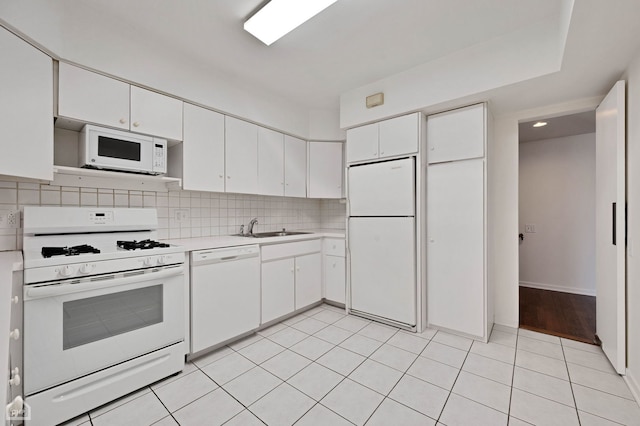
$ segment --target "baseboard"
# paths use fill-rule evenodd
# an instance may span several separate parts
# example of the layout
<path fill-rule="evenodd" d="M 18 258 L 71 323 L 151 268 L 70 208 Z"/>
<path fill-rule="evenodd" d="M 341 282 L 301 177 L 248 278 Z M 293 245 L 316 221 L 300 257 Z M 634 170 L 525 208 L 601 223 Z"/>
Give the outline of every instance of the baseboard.
<path fill-rule="evenodd" d="M 637 403 L 640 404 L 640 382 L 635 378 L 630 370 L 626 368 L 626 375 L 623 377 Z"/>
<path fill-rule="evenodd" d="M 550 284 L 546 284 L 524 281 L 520 281 L 519 284 L 520 286 L 538 289 L 555 291 L 574 294 L 590 296 L 596 296 L 595 290 L 580 288 L 568 288 L 563 286 L 559 286 Z"/>

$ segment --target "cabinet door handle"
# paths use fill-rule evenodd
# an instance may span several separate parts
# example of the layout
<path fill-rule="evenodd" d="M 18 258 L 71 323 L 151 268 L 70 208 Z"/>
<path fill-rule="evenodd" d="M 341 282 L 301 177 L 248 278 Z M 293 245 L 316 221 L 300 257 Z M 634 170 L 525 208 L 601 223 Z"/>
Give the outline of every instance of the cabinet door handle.
<path fill-rule="evenodd" d="M 123 118 L 122 117 L 119 121 L 120 124 L 125 124 L 126 122 L 127 121 Z"/>
<path fill-rule="evenodd" d="M 135 127 L 139 127 L 140 125 L 140 123 L 136 121 L 136 122 L 133 123 L 134 128 Z"/>
<path fill-rule="evenodd" d="M 616 246 L 616 206 L 617 202 L 613 202 L 612 205 L 612 244 Z"/>
<path fill-rule="evenodd" d="M 19 297 L 17 296 L 15 296 L 11 298 L 11 301 L 12 303 L 17 305 L 19 302 Z"/>
<path fill-rule="evenodd" d="M 9 337 L 14 340 L 18 340 L 20 337 L 20 330 L 16 328 L 17 329 L 15 329 L 9 333 Z"/>
<path fill-rule="evenodd" d="M 9 380 L 9 384 L 12 386 L 19 386 L 21 382 L 21 380 L 20 375 L 16 374 L 17 375 L 14 375 L 12 379 Z"/>

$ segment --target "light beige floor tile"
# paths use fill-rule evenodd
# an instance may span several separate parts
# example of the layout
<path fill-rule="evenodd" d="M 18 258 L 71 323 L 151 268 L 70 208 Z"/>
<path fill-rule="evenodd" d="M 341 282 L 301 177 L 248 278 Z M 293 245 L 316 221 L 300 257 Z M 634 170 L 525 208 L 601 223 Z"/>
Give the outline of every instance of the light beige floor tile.
<path fill-rule="evenodd" d="M 509 426 L 528 426 L 532 424 L 527 422 L 526 422 L 511 416 L 509 418 Z"/>
<path fill-rule="evenodd" d="M 420 354 L 422 352 L 429 342 L 425 339 L 419 337 L 413 334 L 403 333 L 396 333 L 385 343 L 395 346 L 399 348 L 416 354 Z"/>
<path fill-rule="evenodd" d="M 385 342 L 395 334 L 398 332 L 398 329 L 388 326 L 372 322 L 368 325 L 359 331 L 358 334 L 381 342 Z"/>
<path fill-rule="evenodd" d="M 175 419 L 171 416 L 168 416 L 153 424 L 152 426 L 179 426 Z"/>
<path fill-rule="evenodd" d="M 375 352 L 370 357 L 370 358 L 400 371 L 405 372 L 419 355 L 409 352 L 388 344 L 384 344 Z"/>
<path fill-rule="evenodd" d="M 418 357 L 416 360 L 408 370 L 407 373 L 415 377 L 446 389 L 451 390 L 460 370 L 451 366 L 423 357 Z"/>
<path fill-rule="evenodd" d="M 520 328 L 518 334 L 519 337 L 525 337 L 556 344 L 557 345 L 562 344 L 559 337 L 548 334 L 541 333 L 526 329 Z"/>
<path fill-rule="evenodd" d="M 567 347 L 581 350 L 589 352 L 601 354 L 603 353 L 601 347 L 596 345 L 584 343 L 569 339 L 561 338 L 561 342 L 563 347 Z"/>
<path fill-rule="evenodd" d="M 371 321 L 363 319 L 350 315 L 332 324 L 335 326 L 347 330 L 353 333 L 357 332 L 366 326 L 371 323 Z"/>
<path fill-rule="evenodd" d="M 278 344 L 287 348 L 303 340 L 309 336 L 307 334 L 295 329 L 291 327 L 280 331 L 268 337 L 268 339 Z"/>
<path fill-rule="evenodd" d="M 327 327 L 327 323 L 310 317 L 303 320 L 292 325 L 291 327 L 298 330 L 310 335 L 315 333 L 326 327 Z"/>
<path fill-rule="evenodd" d="M 569 378 L 565 361 L 536 354 L 526 351 L 518 350 L 516 357 L 516 365 L 520 367 L 535 371 L 568 381 Z"/>
<path fill-rule="evenodd" d="M 166 417 L 169 413 L 156 396 L 151 391 L 139 397 L 126 403 L 95 418 L 92 416 L 92 424 L 96 426 L 120 426 L 125 424 L 146 425 L 150 425 Z"/>
<path fill-rule="evenodd" d="M 280 379 L 260 367 L 256 367 L 231 381 L 222 387 L 245 406 L 249 406 L 256 401 L 282 383 Z"/>
<path fill-rule="evenodd" d="M 508 416 L 504 413 L 493 409 L 455 394 L 451 394 L 445 406 L 439 421 L 449 426 L 487 425 L 496 426 L 502 425 L 506 426 L 508 422 Z"/>
<path fill-rule="evenodd" d="M 578 414 L 580 421 L 581 426 L 617 426 L 621 424 L 587 413 L 582 411 L 578 411 Z"/>
<path fill-rule="evenodd" d="M 219 386 L 199 369 L 181 378 L 155 390 L 156 395 L 171 413 L 186 405 L 198 398 L 216 389 Z"/>
<path fill-rule="evenodd" d="M 518 389 L 513 389 L 511 398 L 510 415 L 517 418 L 532 424 L 550 426 L 564 426 L 579 425 L 576 409 L 529 393 Z"/>
<path fill-rule="evenodd" d="M 335 345 L 340 343 L 345 340 L 353 334 L 352 332 L 331 325 L 327 327 L 314 334 L 315 337 L 319 338 Z"/>
<path fill-rule="evenodd" d="M 90 426 L 90 418 L 88 414 L 83 414 L 67 421 L 59 425 L 60 426 Z M 7 421 L 7 425 L 9 424 Z"/>
<path fill-rule="evenodd" d="M 428 417 L 387 397 L 370 418 L 366 426 L 387 426 L 391 425 L 414 426 L 432 426 L 436 424 L 435 420 Z"/>
<path fill-rule="evenodd" d="M 287 320 L 282 321 L 282 324 L 289 326 L 293 326 L 292 325 L 305 319 L 309 317 L 308 316 L 303 314 L 299 314 L 297 315 L 292 317 L 287 319 Z"/>
<path fill-rule="evenodd" d="M 347 376 L 365 360 L 365 357 L 347 350 L 339 347 L 336 347 L 328 352 L 317 360 L 316 362 L 341 374 Z"/>
<path fill-rule="evenodd" d="M 640 424 L 640 408 L 636 402 L 623 398 L 582 386 L 577 384 L 572 385 L 576 403 L 579 410 L 616 422 L 627 425 Z"/>
<path fill-rule="evenodd" d="M 617 374 L 609 361 L 603 353 L 596 353 L 588 352 L 566 347 L 564 351 L 567 363 L 572 363 L 595 369 L 612 374 Z"/>
<path fill-rule="evenodd" d="M 366 357 L 370 356 L 374 352 L 382 345 L 382 342 L 357 334 L 355 334 L 350 337 L 341 343 L 339 346 Z"/>
<path fill-rule="evenodd" d="M 405 374 L 389 395 L 389 398 L 420 412 L 431 418 L 437 419 L 440 415 L 447 399 L 449 392 L 439 387 Z"/>
<path fill-rule="evenodd" d="M 302 417 L 296 424 L 296 426 L 352 426 L 353 424 L 337 414 L 320 404 L 317 404 Z"/>
<path fill-rule="evenodd" d="M 562 360 L 564 360 L 563 350 L 561 345 L 518 335 L 517 350 L 523 350 L 545 356 Z"/>
<path fill-rule="evenodd" d="M 286 350 L 264 362 L 261 366 L 265 369 L 281 379 L 285 381 L 297 373 L 312 362 L 310 360 L 296 353 L 289 350 Z"/>
<path fill-rule="evenodd" d="M 477 341 L 475 341 L 472 346 L 470 352 L 473 353 L 507 363 L 513 364 L 515 359 L 515 349 L 507 346 L 490 342 L 488 343 L 484 343 Z"/>
<path fill-rule="evenodd" d="M 266 338 L 239 350 L 239 354 L 250 360 L 256 364 L 260 364 L 272 357 L 285 350 L 284 347 L 275 343 L 268 338 Z"/>
<path fill-rule="evenodd" d="M 530 370 L 515 366 L 513 382 L 513 387 L 553 401 L 574 407 L 575 405 L 572 391 L 570 383 L 566 381 L 550 376 Z"/>
<path fill-rule="evenodd" d="M 278 323 L 276 324 L 271 326 L 265 329 L 258 331 L 258 334 L 267 337 L 279 331 L 286 329 L 288 327 L 284 324 L 282 323 Z"/>
<path fill-rule="evenodd" d="M 226 346 L 223 347 L 192 360 L 192 363 L 196 365 L 197 367 L 201 368 L 235 352 L 232 349 Z"/>
<path fill-rule="evenodd" d="M 494 323 L 493 330 L 500 331 L 506 333 L 518 335 L 518 328 L 512 327 L 507 326 L 499 324 L 495 324 Z"/>
<path fill-rule="evenodd" d="M 323 322 L 328 324 L 332 324 L 344 318 L 346 315 L 342 313 L 338 313 L 330 310 L 323 310 L 315 315 L 314 314 L 312 318 Z"/>
<path fill-rule="evenodd" d="M 511 386 L 513 373 L 513 365 L 502 362 L 494 359 L 481 356 L 474 353 L 469 353 L 463 365 L 462 370 L 499 382 L 506 385 Z"/>
<path fill-rule="evenodd" d="M 315 401 L 286 383 L 283 383 L 249 407 L 249 410 L 253 412 L 257 417 L 269 425 L 291 425 L 304 415 L 310 409 L 315 405 Z"/>
<path fill-rule="evenodd" d="M 427 340 L 431 340 L 435 335 L 438 331 L 437 329 L 430 328 L 426 328 L 421 332 L 412 332 L 404 330 L 399 331 L 402 333 L 405 333 L 419 337 L 420 337 Z"/>
<path fill-rule="evenodd" d="M 296 344 L 289 348 L 291 350 L 311 360 L 315 360 L 330 350 L 334 347 L 334 345 L 321 339 L 319 339 L 313 336 L 309 336 L 309 337 Z"/>
<path fill-rule="evenodd" d="M 245 372 L 256 366 L 249 360 L 236 352 L 210 364 L 201 369 L 202 371 L 219 385 L 222 385 L 239 376 Z"/>
<path fill-rule="evenodd" d="M 344 376 L 316 363 L 312 363 L 286 382 L 293 386 L 307 395 L 318 401 L 320 400 L 339 383 L 344 379 Z"/>
<path fill-rule="evenodd" d="M 376 392 L 346 378 L 326 396 L 322 399 L 321 404 L 357 425 L 363 425 L 380 404 L 384 397 Z"/>
<path fill-rule="evenodd" d="M 474 340 L 447 333 L 440 330 L 432 339 L 433 341 L 465 351 L 469 350 Z"/>
<path fill-rule="evenodd" d="M 632 400 L 634 400 L 633 396 L 623 378 L 617 375 L 604 372 L 575 364 L 568 363 L 569 372 L 572 383 L 576 383 L 594 389 Z"/>
<path fill-rule="evenodd" d="M 400 379 L 403 373 L 399 371 L 370 359 L 367 359 L 355 370 L 349 375 L 349 378 L 383 395 L 387 395 Z"/>
<path fill-rule="evenodd" d="M 264 426 L 264 423 L 258 419 L 255 415 L 248 410 L 244 410 L 235 416 L 230 420 L 223 425 L 227 426 Z"/>
<path fill-rule="evenodd" d="M 463 371 L 461 371 L 451 392 L 500 411 L 504 413 L 509 413 L 509 402 L 511 389 L 510 387 L 488 379 Z"/>
<path fill-rule="evenodd" d="M 491 334 L 489 342 L 500 344 L 511 347 L 516 347 L 517 335 L 509 333 L 494 329 Z"/>
<path fill-rule="evenodd" d="M 177 411 L 173 414 L 175 418 L 181 426 L 220 425 L 243 411 L 244 407 L 220 387 L 214 391 L 197 400 Z"/>
<path fill-rule="evenodd" d="M 432 340 L 420 355 L 421 357 L 425 357 L 451 366 L 458 369 L 462 366 L 467 355 L 466 351 L 461 350 L 445 345 L 439 343 Z"/>

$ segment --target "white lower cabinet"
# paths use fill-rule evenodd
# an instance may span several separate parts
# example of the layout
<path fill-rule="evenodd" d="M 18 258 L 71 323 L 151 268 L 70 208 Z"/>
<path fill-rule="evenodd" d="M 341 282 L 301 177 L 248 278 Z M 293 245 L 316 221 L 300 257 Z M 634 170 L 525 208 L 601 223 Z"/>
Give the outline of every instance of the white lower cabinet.
<path fill-rule="evenodd" d="M 324 296 L 327 300 L 344 304 L 346 303 L 345 296 L 346 291 L 345 286 L 345 258 L 343 257 L 326 255 L 324 257 L 324 269 L 325 291 Z"/>
<path fill-rule="evenodd" d="M 262 264 L 262 312 L 261 319 L 263 324 L 285 315 L 295 310 L 295 303 L 294 290 L 295 282 L 294 259 L 290 258 L 268 262 Z"/>
<path fill-rule="evenodd" d="M 321 239 L 270 245 L 261 247 L 262 257 L 262 324 L 269 322 L 317 302 L 322 299 L 322 276 Z"/>

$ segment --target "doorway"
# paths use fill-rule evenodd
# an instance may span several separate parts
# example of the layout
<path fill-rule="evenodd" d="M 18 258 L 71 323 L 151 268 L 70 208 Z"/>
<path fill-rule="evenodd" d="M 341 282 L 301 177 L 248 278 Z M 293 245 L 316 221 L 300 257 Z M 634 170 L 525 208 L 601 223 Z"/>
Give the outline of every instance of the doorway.
<path fill-rule="evenodd" d="M 595 110 L 546 119 L 519 123 L 519 271 L 519 293 L 520 327 L 588 343 L 595 343 L 596 325 L 595 220 L 596 163 Z"/>

